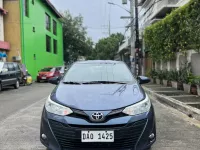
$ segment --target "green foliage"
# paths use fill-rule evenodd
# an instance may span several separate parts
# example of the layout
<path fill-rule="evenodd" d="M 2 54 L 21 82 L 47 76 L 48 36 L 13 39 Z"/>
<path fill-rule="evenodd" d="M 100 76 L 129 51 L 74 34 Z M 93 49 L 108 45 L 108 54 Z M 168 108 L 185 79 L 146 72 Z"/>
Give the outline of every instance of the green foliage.
<path fill-rule="evenodd" d="M 92 59 L 109 60 L 113 60 L 114 58 L 117 53 L 119 46 L 120 40 L 121 42 L 124 38 L 124 36 L 120 33 L 115 33 L 117 34 L 113 34 L 110 36 L 109 37 L 100 39 L 96 45 L 94 50 L 88 57 L 88 59 Z"/>
<path fill-rule="evenodd" d="M 193 75 L 191 69 L 191 64 L 189 63 L 185 63 L 183 67 L 180 68 L 179 73 L 179 82 L 188 84 L 189 83 L 193 80 L 190 79 L 193 79 Z"/>
<path fill-rule="evenodd" d="M 83 17 L 79 15 L 80 16 L 73 17 L 68 10 L 63 13 L 63 34 L 64 52 L 64 60 L 69 64 L 70 64 L 75 61 L 76 61 L 79 56 L 86 56 L 90 54 L 93 50 L 93 43 L 91 39 L 87 37 L 87 34 L 86 29 L 83 25 Z"/>
<path fill-rule="evenodd" d="M 157 75 L 157 73 L 155 69 L 151 69 L 148 73 L 148 76 L 152 78 L 152 79 L 156 79 Z"/>
<path fill-rule="evenodd" d="M 161 60 L 166 61 L 171 60 L 175 58 L 175 53 L 179 51 L 185 54 L 186 50 L 191 49 L 195 49 L 196 51 L 200 51 L 200 1 L 198 0 L 191 0 L 188 4 L 175 10 L 169 15 L 164 19 L 146 28 L 144 36 L 146 47 L 150 53 L 151 58 L 152 57 L 154 61 L 158 61 Z"/>

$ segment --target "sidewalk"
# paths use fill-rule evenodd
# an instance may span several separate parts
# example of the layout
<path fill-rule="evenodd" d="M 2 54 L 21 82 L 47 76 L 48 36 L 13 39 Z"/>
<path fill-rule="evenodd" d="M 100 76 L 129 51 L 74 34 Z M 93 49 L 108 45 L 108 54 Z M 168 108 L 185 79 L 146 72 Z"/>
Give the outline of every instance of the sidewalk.
<path fill-rule="evenodd" d="M 189 94 L 182 91 L 177 90 L 171 87 L 165 87 L 160 85 L 154 84 L 146 84 L 148 85 L 144 85 L 143 87 L 145 91 L 149 95 L 151 99 L 154 99 L 159 101 L 164 104 L 168 105 L 184 113 L 189 116 L 189 117 L 194 118 L 200 121 L 200 97 L 198 96 Z"/>

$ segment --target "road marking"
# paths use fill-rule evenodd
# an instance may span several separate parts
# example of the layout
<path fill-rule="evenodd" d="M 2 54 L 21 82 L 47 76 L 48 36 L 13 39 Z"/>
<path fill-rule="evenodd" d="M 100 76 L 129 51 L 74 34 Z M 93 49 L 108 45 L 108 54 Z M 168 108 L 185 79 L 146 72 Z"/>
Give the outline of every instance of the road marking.
<path fill-rule="evenodd" d="M 1 125 L 7 121 L 7 119 L 14 117 L 18 115 L 24 111 L 27 110 L 32 107 L 38 103 L 39 103 L 44 100 L 48 98 L 49 97 L 45 97 L 39 100 L 40 101 L 35 102 L 32 104 L 26 107 L 21 109 L 15 113 L 8 116 L 0 121 L 0 125 Z"/>

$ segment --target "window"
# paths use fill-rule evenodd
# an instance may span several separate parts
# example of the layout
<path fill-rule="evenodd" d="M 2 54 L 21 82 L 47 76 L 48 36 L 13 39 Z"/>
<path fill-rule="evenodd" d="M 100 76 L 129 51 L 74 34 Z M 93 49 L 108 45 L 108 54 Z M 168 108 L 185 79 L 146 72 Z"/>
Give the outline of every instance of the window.
<path fill-rule="evenodd" d="M 32 0 L 32 4 L 34 5 L 34 0 Z"/>
<path fill-rule="evenodd" d="M 6 62 L 3 67 L 3 69 L 8 69 L 8 64 Z"/>
<path fill-rule="evenodd" d="M 50 31 L 51 29 L 51 20 L 49 15 L 47 13 L 46 16 L 46 29 Z"/>
<path fill-rule="evenodd" d="M 46 35 L 46 50 L 47 52 L 51 52 L 51 38 L 50 37 Z"/>
<path fill-rule="evenodd" d="M 53 34 L 56 35 L 57 35 L 57 23 L 54 19 L 53 21 Z"/>
<path fill-rule="evenodd" d="M 41 72 L 54 72 L 55 70 L 55 68 L 50 67 L 48 68 L 44 68 L 39 71 Z"/>
<path fill-rule="evenodd" d="M 24 15 L 28 17 L 29 17 L 29 0 L 24 0 Z"/>
<path fill-rule="evenodd" d="M 17 63 L 14 63 L 14 67 L 16 71 L 19 71 L 20 69 Z"/>
<path fill-rule="evenodd" d="M 57 40 L 54 40 L 54 54 L 57 54 Z"/>
<path fill-rule="evenodd" d="M 15 69 L 13 63 L 8 63 L 8 71 L 15 71 Z"/>

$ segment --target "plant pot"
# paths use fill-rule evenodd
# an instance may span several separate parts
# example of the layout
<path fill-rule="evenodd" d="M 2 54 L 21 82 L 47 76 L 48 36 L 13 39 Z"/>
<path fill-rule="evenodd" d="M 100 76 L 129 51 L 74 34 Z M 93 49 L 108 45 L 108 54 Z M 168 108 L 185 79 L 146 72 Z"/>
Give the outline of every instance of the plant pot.
<path fill-rule="evenodd" d="M 184 90 L 186 93 L 191 93 L 191 85 L 189 84 L 184 84 L 186 83 L 183 84 Z"/>
<path fill-rule="evenodd" d="M 200 85 L 197 85 L 197 93 L 200 97 Z"/>
<path fill-rule="evenodd" d="M 167 85 L 168 87 L 172 87 L 172 82 L 170 81 L 168 81 Z"/>
<path fill-rule="evenodd" d="M 172 85 L 172 87 L 177 89 L 178 87 L 178 83 L 175 81 L 171 81 Z"/>
<path fill-rule="evenodd" d="M 167 80 L 163 80 L 163 84 L 164 86 L 168 86 L 168 81 Z"/>
<path fill-rule="evenodd" d="M 177 89 L 180 90 L 184 90 L 183 83 L 181 82 L 177 82 Z"/>
<path fill-rule="evenodd" d="M 161 81 L 160 83 L 160 79 L 156 79 L 156 84 L 159 84 L 160 86 Z"/>
<path fill-rule="evenodd" d="M 196 95 L 197 95 L 197 86 L 196 85 L 192 85 L 191 88 L 191 94 Z"/>

